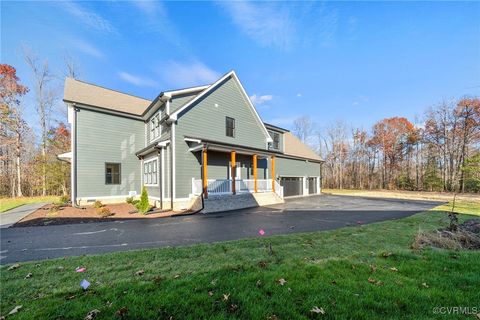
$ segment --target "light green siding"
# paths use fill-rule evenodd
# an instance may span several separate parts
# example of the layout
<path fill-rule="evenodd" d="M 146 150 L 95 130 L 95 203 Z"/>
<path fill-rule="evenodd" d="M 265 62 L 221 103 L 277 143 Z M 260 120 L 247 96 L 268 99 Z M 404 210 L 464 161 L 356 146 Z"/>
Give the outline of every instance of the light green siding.
<path fill-rule="evenodd" d="M 77 197 L 94 197 L 127 195 L 130 190 L 140 192 L 141 176 L 140 162 L 134 154 L 145 146 L 144 123 L 141 121 L 80 109 L 77 114 Z M 105 185 L 105 162 L 121 163 L 121 185 Z"/>
<path fill-rule="evenodd" d="M 190 94 L 178 95 L 174 96 L 171 101 L 170 104 L 170 113 L 172 113 L 174 112 L 185 104 L 196 96 L 199 93 L 188 93 Z"/>
<path fill-rule="evenodd" d="M 310 176 L 314 177 L 316 176 L 320 176 L 320 163 L 312 162 L 304 160 L 293 159 L 283 158 L 277 155 L 276 159 L 275 172 L 276 176 L 295 176 L 299 177 Z M 271 173 L 271 163 L 269 160 L 269 169 Z"/>
<path fill-rule="evenodd" d="M 199 101 L 191 109 L 178 117 L 176 128 L 176 147 L 176 198 L 187 197 L 191 192 L 191 177 L 198 179 L 201 177 L 199 153 L 195 154 L 189 151 L 189 146 L 184 140 L 184 136 L 191 136 L 255 148 L 266 149 L 266 137 L 260 123 L 248 104 L 238 84 L 234 79 L 230 78 L 220 85 L 215 90 Z M 226 137 L 225 119 L 227 116 L 235 119 L 235 137 Z M 227 169 L 223 168 L 217 170 L 212 168 L 208 178 L 225 177 Z M 228 169 L 229 154 L 225 154 L 226 164 Z"/>

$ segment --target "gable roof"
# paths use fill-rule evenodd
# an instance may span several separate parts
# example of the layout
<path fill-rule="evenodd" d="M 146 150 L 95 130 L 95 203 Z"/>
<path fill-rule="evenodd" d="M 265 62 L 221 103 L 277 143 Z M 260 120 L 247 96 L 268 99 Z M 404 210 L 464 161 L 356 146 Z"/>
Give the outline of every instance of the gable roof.
<path fill-rule="evenodd" d="M 197 95 L 171 114 L 170 117 L 173 120 L 177 120 L 179 116 L 196 102 L 211 92 L 212 92 L 223 82 L 230 77 L 236 81 L 241 91 L 249 106 L 253 112 L 261 128 L 265 135 L 267 142 L 271 142 L 272 140 L 266 128 L 257 111 L 253 105 L 243 86 L 237 76 L 234 70 L 232 70 L 219 79 L 214 83 Z"/>
<path fill-rule="evenodd" d="M 284 154 L 288 155 L 301 157 L 319 161 L 323 161 L 320 156 L 319 156 L 305 144 L 299 140 L 296 136 L 289 132 L 285 132 L 283 136 L 284 136 Z"/>
<path fill-rule="evenodd" d="M 121 112 L 137 116 L 141 116 L 150 104 L 152 102 L 146 99 L 109 89 L 67 77 L 65 81 L 64 92 L 64 101 L 66 102 L 77 103 L 108 110 Z"/>

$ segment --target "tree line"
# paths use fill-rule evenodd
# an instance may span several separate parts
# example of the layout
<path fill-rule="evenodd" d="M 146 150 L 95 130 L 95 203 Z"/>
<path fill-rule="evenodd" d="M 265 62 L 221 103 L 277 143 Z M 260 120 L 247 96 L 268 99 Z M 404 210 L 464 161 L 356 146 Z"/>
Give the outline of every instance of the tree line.
<path fill-rule="evenodd" d="M 15 67 L 7 64 L 0 64 L 0 197 L 42 196 L 51 195 L 68 195 L 70 188 L 70 164 L 57 158 L 57 155 L 70 151 L 70 133 L 66 121 L 66 111 L 60 96 L 62 84 L 59 80 L 63 78 L 64 74 L 60 75 L 53 73 L 47 60 L 41 60 L 32 52 L 24 48 L 24 59 L 26 64 L 31 72 L 31 87 L 25 86 L 19 78 Z M 65 59 L 67 75 L 75 76 L 73 60 L 68 55 Z M 30 102 L 25 98 L 28 92 L 32 93 L 33 98 Z"/>
<path fill-rule="evenodd" d="M 350 126 L 341 120 L 324 128 L 319 128 L 310 117 L 306 116 L 295 119 L 293 133 L 314 148 L 324 160 L 322 185 L 325 188 L 378 189 L 465 192 L 480 192 L 480 99 L 476 97 L 462 97 L 464 98 L 448 101 L 444 101 L 426 110 L 420 118 L 413 122 L 404 117 L 394 117 L 383 119 L 373 124 L 370 130 Z"/>

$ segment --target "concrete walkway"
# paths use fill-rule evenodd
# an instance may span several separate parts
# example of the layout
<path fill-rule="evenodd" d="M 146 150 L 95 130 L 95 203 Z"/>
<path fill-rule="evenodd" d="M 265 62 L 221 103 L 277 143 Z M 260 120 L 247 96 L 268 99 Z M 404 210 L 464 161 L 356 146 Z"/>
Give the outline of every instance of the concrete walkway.
<path fill-rule="evenodd" d="M 47 204 L 46 202 L 37 203 L 27 204 L 14 208 L 6 212 L 0 214 L 0 228 L 7 228 L 11 226 L 22 219 L 26 216 Z"/>

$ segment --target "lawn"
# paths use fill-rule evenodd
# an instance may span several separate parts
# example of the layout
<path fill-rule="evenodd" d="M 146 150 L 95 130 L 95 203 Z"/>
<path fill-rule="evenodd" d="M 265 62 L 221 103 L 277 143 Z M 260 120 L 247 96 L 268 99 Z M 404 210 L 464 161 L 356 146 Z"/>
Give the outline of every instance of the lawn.
<path fill-rule="evenodd" d="M 44 197 L 40 196 L 38 197 L 28 197 L 6 198 L 0 198 L 0 213 L 5 212 L 12 209 L 20 206 L 26 204 L 44 202 L 58 202 L 60 197 L 56 196 L 46 196 Z"/>
<path fill-rule="evenodd" d="M 8 266 L 1 267 L 1 311 L 3 316 L 19 304 L 24 307 L 10 319 L 83 319 L 90 310 L 97 309 L 101 311 L 95 319 L 120 319 L 120 313 L 127 319 L 331 319 L 337 318 L 360 319 L 412 319 L 453 318 L 465 319 L 464 315 L 435 315 L 433 307 L 451 307 L 460 306 L 480 309 L 480 271 L 480 252 L 432 250 L 413 251 L 410 247 L 416 233 L 420 230 L 430 230 L 447 225 L 448 219 L 443 211 L 433 210 L 402 219 L 329 231 L 267 237 L 175 248 L 167 248 L 60 259 L 21 264 L 17 269 L 7 270 Z M 85 277 L 92 285 L 83 293 L 78 283 Z M 462 204 L 459 209 L 466 214 L 480 208 Z M 86 273 L 75 273 L 76 266 L 86 266 Z M 473 216 L 459 215 L 462 221 Z"/>

